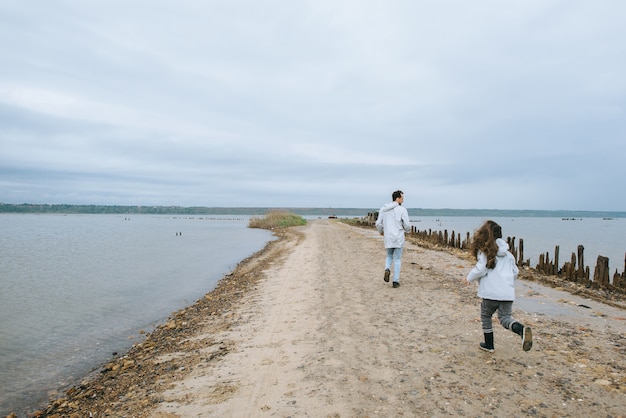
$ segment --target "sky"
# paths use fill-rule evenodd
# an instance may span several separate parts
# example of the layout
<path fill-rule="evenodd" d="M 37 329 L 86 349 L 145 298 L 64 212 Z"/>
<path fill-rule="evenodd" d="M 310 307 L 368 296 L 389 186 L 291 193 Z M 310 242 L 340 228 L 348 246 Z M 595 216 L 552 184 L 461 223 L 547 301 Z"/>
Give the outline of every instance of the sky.
<path fill-rule="evenodd" d="M 626 2 L 619 0 L 437 0 L 310 0 L 149 1 L 117 0 L 0 0 L 0 203 L 28 203 L 237 207 L 313 207 L 380 208 L 398 188 L 405 193 L 404 206 L 417 208 L 572 210 L 626 211 L 625 175 L 626 145 Z"/>

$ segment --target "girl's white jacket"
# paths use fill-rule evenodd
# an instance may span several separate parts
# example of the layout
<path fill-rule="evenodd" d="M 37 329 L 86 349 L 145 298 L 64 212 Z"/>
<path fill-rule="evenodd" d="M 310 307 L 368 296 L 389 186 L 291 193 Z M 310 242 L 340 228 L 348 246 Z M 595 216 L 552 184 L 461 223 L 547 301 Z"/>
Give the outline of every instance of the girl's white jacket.
<path fill-rule="evenodd" d="M 477 255 L 477 262 L 475 266 L 469 273 L 466 279 L 470 282 L 475 280 L 479 280 L 478 297 L 485 299 L 504 301 L 515 301 L 515 281 L 518 277 L 519 271 L 512 253 L 508 251 L 509 246 L 503 239 L 499 238 L 495 241 L 498 246 L 498 250 L 496 258 L 496 265 L 493 270 L 486 267 L 487 261 L 487 257 L 483 252 L 479 251 Z"/>

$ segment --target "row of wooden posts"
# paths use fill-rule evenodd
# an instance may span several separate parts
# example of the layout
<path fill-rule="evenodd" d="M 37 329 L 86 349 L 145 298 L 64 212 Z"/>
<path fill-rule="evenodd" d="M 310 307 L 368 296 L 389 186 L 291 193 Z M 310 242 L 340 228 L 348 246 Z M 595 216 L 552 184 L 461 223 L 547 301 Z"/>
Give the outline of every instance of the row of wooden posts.
<path fill-rule="evenodd" d="M 574 282 L 589 287 L 621 291 L 626 293 L 626 252 L 624 260 L 624 269 L 621 274 L 616 270 L 610 281 L 609 258 L 602 256 L 598 256 L 592 279 L 589 266 L 584 265 L 584 247 L 579 245 L 576 253 L 572 253 L 570 259 L 559 268 L 559 246 L 557 245 L 554 251 L 554 256 L 552 261 L 548 252 L 539 255 L 539 260 L 534 269 L 544 274 L 557 276 L 564 280 Z M 469 250 L 471 239 L 470 233 L 466 232 L 465 239 L 461 240 L 461 234 L 453 231 L 449 234 L 447 230 L 441 231 L 426 230 L 421 231 L 412 225 L 410 234 L 433 244 L 465 250 Z M 516 246 L 515 237 L 506 237 L 511 252 L 515 257 L 519 266 L 530 266 L 530 260 L 524 260 L 524 240 L 519 238 L 519 246 Z M 374 226 L 378 213 L 373 211 L 359 221 L 365 225 Z"/>

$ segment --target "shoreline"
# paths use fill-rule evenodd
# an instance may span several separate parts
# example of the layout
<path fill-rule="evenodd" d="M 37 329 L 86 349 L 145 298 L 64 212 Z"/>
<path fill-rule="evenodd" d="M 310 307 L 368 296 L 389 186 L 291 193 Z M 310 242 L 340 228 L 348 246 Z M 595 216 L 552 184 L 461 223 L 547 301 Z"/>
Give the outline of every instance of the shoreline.
<path fill-rule="evenodd" d="M 488 386 L 487 397 L 498 404 L 495 395 L 504 393 L 505 388 L 492 390 L 488 375 L 470 385 L 461 382 L 475 379 L 473 368 L 464 364 L 464 358 L 480 369 L 488 359 L 475 350 L 481 334 L 475 318 L 475 289 L 456 287 L 471 263 L 455 254 L 409 244 L 404 258 L 402 292 L 390 293 L 378 276 L 381 253 L 379 240 L 372 231 L 324 220 L 278 233 L 280 237 L 243 261 L 199 302 L 176 312 L 143 341 L 87 379 L 67 390 L 67 395 L 54 401 L 36 416 L 108 415 L 167 417 L 188 416 L 198 412 L 212 417 L 228 411 L 243 416 L 288 413 L 301 417 L 321 410 L 337 416 L 368 416 L 374 412 L 429 411 L 432 415 L 455 411 L 488 413 L 483 399 L 473 400 L 475 386 Z M 565 321 L 520 312 L 521 317 L 540 329 L 537 346 L 527 360 L 516 360 L 515 341 L 501 330 L 497 335 L 502 339 L 502 357 L 493 356 L 492 373 L 504 372 L 515 375 L 514 388 L 523 382 L 535 388 L 548 373 L 535 371 L 544 367 L 542 356 L 558 356 L 553 371 L 569 377 L 570 357 L 559 354 L 562 345 L 571 353 L 571 335 L 576 336 L 583 349 L 589 342 L 604 347 L 603 337 L 609 336 L 615 347 L 603 353 L 602 361 L 615 363 L 610 372 L 598 373 L 599 362 L 580 351 L 584 372 L 591 372 L 591 394 L 580 394 L 585 400 L 594 396 L 609 408 L 622 407 L 626 385 L 624 360 L 613 360 L 609 354 L 624 353 L 624 320 L 607 314 L 610 324 L 597 335 L 581 325 L 562 334 Z M 530 408 L 546 415 L 563 413 L 561 401 L 540 392 L 526 401 Z M 439 379 L 451 369 L 465 403 L 446 406 L 454 403 L 449 381 L 435 393 L 432 379 Z M 451 302 L 437 313 L 428 307 L 444 293 Z M 351 257 L 343 258 L 329 247 L 336 240 Z M 346 280 L 318 281 L 341 270 Z M 421 395 L 431 397 L 430 410 L 420 403 Z M 459 324 L 470 306 L 470 324 Z M 397 383 L 404 388 L 399 393 L 388 387 Z M 392 309 L 392 319 L 378 315 Z M 549 392 L 559 391 L 552 378 Z M 413 319 L 433 317 L 424 324 Z M 372 345 L 374 336 L 385 343 Z M 451 355 L 455 361 L 440 363 Z M 510 412 L 519 414 L 523 411 L 514 407 Z M 419 378 L 425 371 L 430 380 Z M 560 384 L 569 388 L 576 382 Z M 377 397 L 368 394 L 383 392 Z M 396 323 L 393 318 L 405 319 Z"/>

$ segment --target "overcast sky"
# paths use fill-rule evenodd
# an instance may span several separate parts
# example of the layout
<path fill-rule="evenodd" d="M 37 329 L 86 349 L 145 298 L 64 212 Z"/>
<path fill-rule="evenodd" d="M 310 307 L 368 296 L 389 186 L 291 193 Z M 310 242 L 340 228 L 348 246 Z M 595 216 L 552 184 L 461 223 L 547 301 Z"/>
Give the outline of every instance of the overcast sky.
<path fill-rule="evenodd" d="M 332 0 L 124 1 L 0 0 L 0 202 L 141 205 L 380 208 L 397 188 L 405 191 L 405 207 L 416 208 L 626 210 L 626 3 L 622 1 L 522 0 L 500 1 Z"/>

